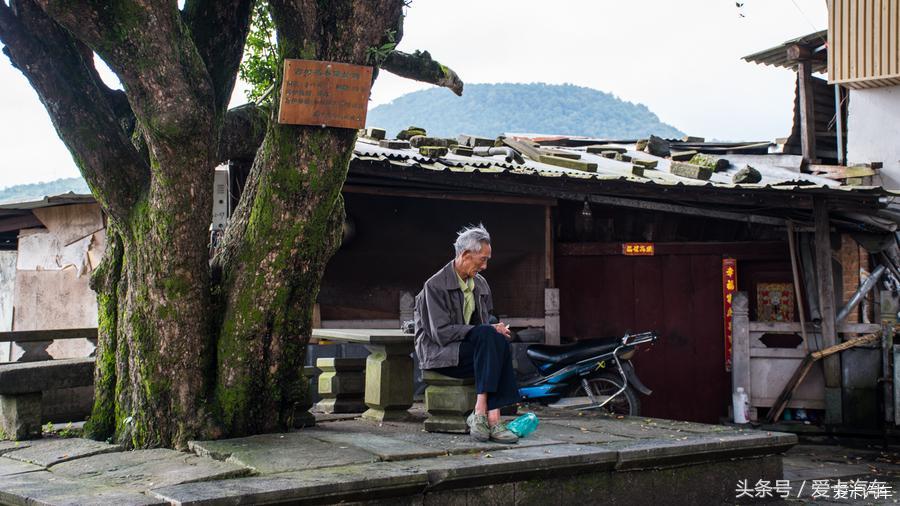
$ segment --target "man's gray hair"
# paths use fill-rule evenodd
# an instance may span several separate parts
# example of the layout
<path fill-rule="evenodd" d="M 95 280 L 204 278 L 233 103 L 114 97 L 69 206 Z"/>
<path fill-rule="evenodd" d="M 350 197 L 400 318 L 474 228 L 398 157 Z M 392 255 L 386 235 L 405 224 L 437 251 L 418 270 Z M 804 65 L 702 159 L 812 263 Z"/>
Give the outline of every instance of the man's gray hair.
<path fill-rule="evenodd" d="M 454 244 L 456 256 L 459 257 L 463 252 L 468 251 L 477 253 L 481 251 L 483 244 L 490 244 L 491 240 L 490 235 L 482 223 L 478 225 L 465 227 L 458 232 L 458 236 Z"/>

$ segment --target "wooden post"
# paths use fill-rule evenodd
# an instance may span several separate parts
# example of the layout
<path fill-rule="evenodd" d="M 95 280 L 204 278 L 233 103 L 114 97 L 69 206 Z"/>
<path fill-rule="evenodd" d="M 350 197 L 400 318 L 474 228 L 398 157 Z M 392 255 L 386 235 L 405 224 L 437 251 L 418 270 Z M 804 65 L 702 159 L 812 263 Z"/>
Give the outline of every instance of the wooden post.
<path fill-rule="evenodd" d="M 733 294 L 732 307 L 733 316 L 732 323 L 732 389 L 733 393 L 739 387 L 743 387 L 751 403 L 749 416 L 751 421 L 756 421 L 757 413 L 752 404 L 752 397 L 750 370 L 750 333 L 748 297 L 746 292 L 738 291 Z"/>
<path fill-rule="evenodd" d="M 547 288 L 544 290 L 545 296 L 545 323 L 544 327 L 545 333 L 545 344 L 556 345 L 560 345 L 560 326 L 559 303 L 559 288 Z"/>
<path fill-rule="evenodd" d="M 895 378 L 896 361 L 892 369 L 891 362 L 894 352 L 894 328 L 897 322 L 898 301 L 888 289 L 880 292 L 880 317 L 883 335 L 882 344 L 882 365 L 884 378 Z M 896 424 L 900 417 L 897 411 L 900 407 L 899 397 L 900 388 L 896 388 L 895 382 L 884 381 L 884 406 L 885 422 Z"/>
<path fill-rule="evenodd" d="M 826 200 L 818 197 L 814 199 L 815 245 L 816 260 L 815 264 L 821 319 L 821 332 L 825 349 L 838 343 L 836 329 L 836 314 L 832 264 L 832 253 L 830 235 L 830 224 Z M 824 359 L 826 416 L 825 420 L 826 424 L 842 424 L 841 368 L 839 355 L 833 355 Z"/>
<path fill-rule="evenodd" d="M 802 153 L 803 159 L 809 163 L 814 163 L 817 161 L 816 154 L 814 100 L 812 75 L 811 71 L 812 63 L 810 60 L 800 60 L 797 64 L 800 117 L 800 128 Z"/>
<path fill-rule="evenodd" d="M 805 308 L 803 302 L 799 272 L 797 261 L 797 256 L 794 225 L 792 221 L 787 221 L 787 228 L 789 243 L 789 251 L 791 258 L 792 272 L 795 295 L 801 326 L 801 331 L 803 342 L 803 349 L 804 353 L 809 353 L 808 338 L 806 328 Z"/>
<path fill-rule="evenodd" d="M 553 223 L 552 216 L 552 207 L 548 205 L 545 208 L 545 288 L 555 288 L 554 263 Z"/>

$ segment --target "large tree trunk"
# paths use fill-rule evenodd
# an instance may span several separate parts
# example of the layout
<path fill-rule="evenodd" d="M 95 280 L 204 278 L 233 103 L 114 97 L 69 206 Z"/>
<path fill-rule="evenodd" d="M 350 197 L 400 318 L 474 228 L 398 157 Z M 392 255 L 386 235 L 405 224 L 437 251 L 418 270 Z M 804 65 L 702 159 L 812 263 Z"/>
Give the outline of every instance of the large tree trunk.
<path fill-rule="evenodd" d="M 247 107 L 225 116 L 248 28 L 253 0 L 188 0 L 181 13 L 174 2 L 94 2 L 86 0 L 12 0 L 8 6 L 0 1 L 0 39 L 9 58 L 30 81 L 109 219 L 107 254 L 92 279 L 100 308 L 95 405 L 86 430 L 97 439 L 112 439 L 129 447 L 185 447 L 189 439 L 231 436 L 292 428 L 296 408 L 305 391 L 302 369 L 315 300 L 324 266 L 339 244 L 344 215 L 341 191 L 355 140 L 354 130 L 277 124 L 277 107 L 272 107 L 266 129 L 259 108 Z M 270 0 L 280 57 L 325 60 L 364 65 L 374 64 L 372 49 L 401 38 L 403 0 Z M 265 135 L 240 202 L 216 258 L 210 261 L 207 242 L 211 215 L 213 166 L 223 156 L 247 155 L 259 142 L 246 142 L 264 129 Z M 390 59 L 400 71 L 461 91 L 462 84 L 449 69 L 423 56 L 419 71 L 411 60 L 427 53 Z M 105 87 L 93 66 L 94 51 L 104 59 L 123 82 L 125 93 Z M 273 101 L 277 105 L 281 68 Z M 221 130 L 231 127 L 243 129 L 240 134 Z M 240 140 L 224 147 L 221 140 Z"/>

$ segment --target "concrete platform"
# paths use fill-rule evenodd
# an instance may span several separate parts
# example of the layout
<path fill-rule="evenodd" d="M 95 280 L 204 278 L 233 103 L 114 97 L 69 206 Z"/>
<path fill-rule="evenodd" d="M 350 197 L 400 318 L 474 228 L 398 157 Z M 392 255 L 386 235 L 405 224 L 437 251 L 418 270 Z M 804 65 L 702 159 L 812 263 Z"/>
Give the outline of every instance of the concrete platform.
<path fill-rule="evenodd" d="M 309 504 L 345 503 L 386 504 L 560 504 L 570 500 L 583 504 L 712 504 L 733 503 L 737 480 L 774 480 L 783 478 L 781 454 L 798 442 L 795 435 L 645 418 L 593 416 L 544 417 L 536 433 L 514 445 L 475 442 L 466 435 L 426 433 L 420 421 L 379 423 L 358 419 L 321 422 L 314 428 L 228 440 L 191 442 L 192 453 L 157 450 L 123 452 L 119 447 L 78 439 L 44 439 L 20 444 L 0 442 L 0 504 L 274 504 L 278 503 Z"/>

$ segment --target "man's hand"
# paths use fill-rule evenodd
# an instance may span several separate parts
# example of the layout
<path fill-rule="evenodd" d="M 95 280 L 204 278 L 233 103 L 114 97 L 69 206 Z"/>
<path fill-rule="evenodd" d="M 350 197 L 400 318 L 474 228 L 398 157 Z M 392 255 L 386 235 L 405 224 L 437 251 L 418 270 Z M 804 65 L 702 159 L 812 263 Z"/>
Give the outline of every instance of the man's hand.
<path fill-rule="evenodd" d="M 501 334 L 508 339 L 512 338 L 508 325 L 504 323 L 500 322 L 501 323 L 493 324 L 493 327 Z"/>

